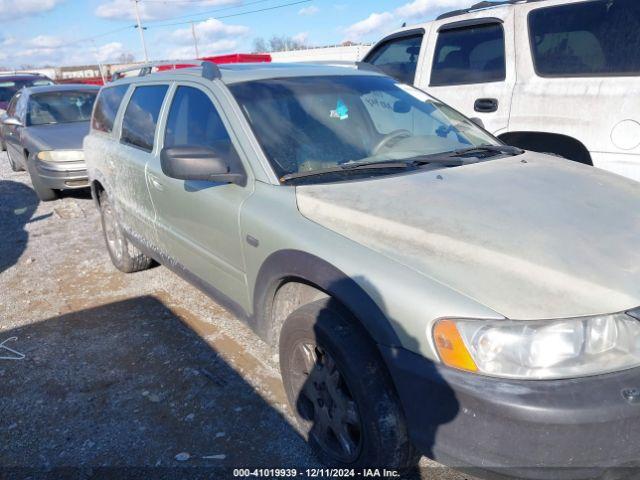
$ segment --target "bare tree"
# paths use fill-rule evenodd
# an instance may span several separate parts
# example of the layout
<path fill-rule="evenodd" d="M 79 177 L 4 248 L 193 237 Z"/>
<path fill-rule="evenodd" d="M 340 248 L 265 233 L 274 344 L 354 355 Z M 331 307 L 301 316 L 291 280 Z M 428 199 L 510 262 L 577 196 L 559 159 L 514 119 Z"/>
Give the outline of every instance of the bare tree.
<path fill-rule="evenodd" d="M 132 63 L 136 62 L 134 56 L 130 53 L 121 53 L 117 59 L 117 62 L 123 64 Z"/>
<path fill-rule="evenodd" d="M 253 49 L 255 53 L 266 52 L 273 52 L 294 50 L 307 48 L 307 46 L 304 42 L 284 35 L 280 36 L 274 35 L 267 42 L 263 37 L 255 38 L 253 42 Z"/>
<path fill-rule="evenodd" d="M 260 38 L 255 38 L 253 41 L 253 53 L 262 53 L 270 51 L 266 41 L 265 42 L 264 38 L 258 37 Z"/>

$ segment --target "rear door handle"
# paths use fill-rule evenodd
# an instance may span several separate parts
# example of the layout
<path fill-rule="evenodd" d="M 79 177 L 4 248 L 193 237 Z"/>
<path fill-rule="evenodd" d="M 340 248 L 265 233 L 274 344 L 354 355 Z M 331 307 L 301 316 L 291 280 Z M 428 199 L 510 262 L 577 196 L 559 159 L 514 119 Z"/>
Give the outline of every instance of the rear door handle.
<path fill-rule="evenodd" d="M 496 112 L 498 109 L 499 103 L 497 99 L 489 98 L 480 98 L 475 101 L 474 108 L 475 111 L 481 113 L 489 113 Z"/>
<path fill-rule="evenodd" d="M 159 191 L 163 191 L 164 190 L 164 186 L 155 176 L 151 175 L 149 175 L 149 178 L 151 183 L 155 189 Z"/>

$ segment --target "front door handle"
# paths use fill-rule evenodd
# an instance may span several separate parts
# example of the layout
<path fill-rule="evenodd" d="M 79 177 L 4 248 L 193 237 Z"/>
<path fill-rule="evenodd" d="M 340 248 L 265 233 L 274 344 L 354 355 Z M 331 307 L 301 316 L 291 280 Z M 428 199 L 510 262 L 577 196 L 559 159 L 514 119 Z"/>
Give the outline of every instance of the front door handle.
<path fill-rule="evenodd" d="M 151 183 L 155 189 L 159 191 L 163 191 L 164 190 L 164 186 L 155 176 L 149 175 L 149 178 Z"/>
<path fill-rule="evenodd" d="M 475 101 L 474 108 L 475 111 L 481 113 L 489 113 L 496 112 L 498 109 L 499 103 L 497 99 L 491 98 L 480 98 Z"/>

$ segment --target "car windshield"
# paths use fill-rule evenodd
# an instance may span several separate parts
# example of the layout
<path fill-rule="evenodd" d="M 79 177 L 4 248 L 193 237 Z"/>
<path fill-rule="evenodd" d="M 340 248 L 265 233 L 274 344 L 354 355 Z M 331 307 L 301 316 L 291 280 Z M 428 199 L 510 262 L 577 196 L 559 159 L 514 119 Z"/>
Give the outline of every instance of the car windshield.
<path fill-rule="evenodd" d="M 25 87 L 44 85 L 50 85 L 54 84 L 50 80 L 38 79 L 37 80 L 33 79 L 5 80 L 4 82 L 0 77 L 0 102 L 9 102 L 15 94 L 15 93 Z"/>
<path fill-rule="evenodd" d="M 89 121 L 91 117 L 94 102 L 98 91 L 54 91 L 44 93 L 34 94 L 29 99 L 27 125 L 40 125 L 66 123 Z"/>
<path fill-rule="evenodd" d="M 303 77 L 261 80 L 232 84 L 229 88 L 243 110 L 259 142 L 278 176 L 321 170 L 352 163 L 394 161 L 488 145 L 501 145 L 497 140 L 460 114 L 421 91 L 387 77 L 367 75 L 346 75 L 342 76 Z"/>

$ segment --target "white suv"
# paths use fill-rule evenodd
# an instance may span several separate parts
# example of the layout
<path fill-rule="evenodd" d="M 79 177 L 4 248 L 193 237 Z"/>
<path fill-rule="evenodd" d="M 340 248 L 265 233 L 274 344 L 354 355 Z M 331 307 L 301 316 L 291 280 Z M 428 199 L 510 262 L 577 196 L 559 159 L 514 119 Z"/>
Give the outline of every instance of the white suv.
<path fill-rule="evenodd" d="M 640 25 L 640 0 L 511 0 L 502 2 L 482 2 L 468 9 L 443 14 L 432 22 L 404 28 L 383 39 L 370 52 L 364 60 L 406 83 L 412 83 L 456 108 L 468 116 L 480 119 L 485 128 L 507 143 L 526 149 L 552 153 L 640 180 Z"/>

